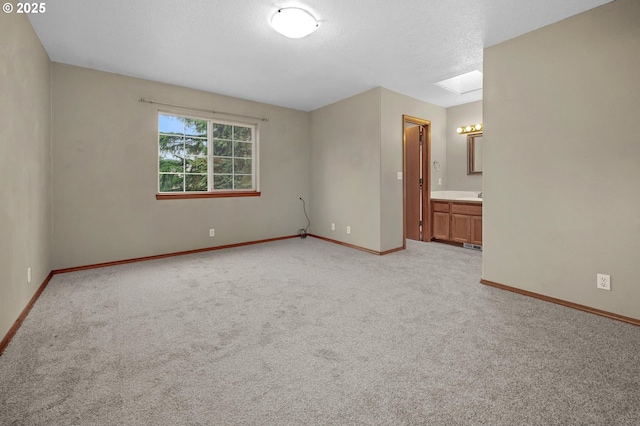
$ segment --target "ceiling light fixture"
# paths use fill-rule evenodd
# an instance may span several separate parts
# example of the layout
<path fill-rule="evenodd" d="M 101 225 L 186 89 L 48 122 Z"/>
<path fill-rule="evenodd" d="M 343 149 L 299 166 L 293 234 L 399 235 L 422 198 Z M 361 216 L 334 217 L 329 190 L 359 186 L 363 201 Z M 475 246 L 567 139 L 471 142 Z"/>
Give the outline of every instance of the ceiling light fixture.
<path fill-rule="evenodd" d="M 462 134 L 470 133 L 474 132 L 478 132 L 482 131 L 483 127 L 483 124 L 477 124 L 473 125 L 470 125 L 464 126 L 457 128 L 457 133 Z"/>
<path fill-rule="evenodd" d="M 317 20 L 307 11 L 303 9 L 292 7 L 279 9 L 273 16 L 271 20 L 271 25 L 276 31 L 285 36 L 291 38 L 302 38 L 314 32 L 318 26 Z"/>

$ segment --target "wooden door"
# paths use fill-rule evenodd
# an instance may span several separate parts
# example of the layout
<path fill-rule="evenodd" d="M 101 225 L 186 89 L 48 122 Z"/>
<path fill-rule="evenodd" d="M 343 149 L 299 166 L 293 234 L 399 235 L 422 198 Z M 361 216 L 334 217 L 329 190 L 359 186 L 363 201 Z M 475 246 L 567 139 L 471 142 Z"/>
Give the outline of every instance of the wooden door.
<path fill-rule="evenodd" d="M 414 240 L 421 240 L 420 228 L 421 222 L 421 201 L 422 203 L 420 182 L 421 176 L 420 141 L 420 126 L 405 127 L 405 156 L 406 162 L 405 166 L 406 204 L 405 209 L 406 231 L 406 238 Z"/>

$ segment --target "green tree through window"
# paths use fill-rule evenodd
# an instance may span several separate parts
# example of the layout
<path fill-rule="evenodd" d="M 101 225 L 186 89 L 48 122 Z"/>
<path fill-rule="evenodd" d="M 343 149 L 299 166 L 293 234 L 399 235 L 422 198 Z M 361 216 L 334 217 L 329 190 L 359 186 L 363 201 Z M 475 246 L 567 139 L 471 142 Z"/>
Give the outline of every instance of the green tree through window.
<path fill-rule="evenodd" d="M 187 192 L 243 191 L 255 190 L 255 126 L 244 124 L 201 119 L 160 113 L 158 121 L 159 175 L 159 192 L 164 193 Z"/>

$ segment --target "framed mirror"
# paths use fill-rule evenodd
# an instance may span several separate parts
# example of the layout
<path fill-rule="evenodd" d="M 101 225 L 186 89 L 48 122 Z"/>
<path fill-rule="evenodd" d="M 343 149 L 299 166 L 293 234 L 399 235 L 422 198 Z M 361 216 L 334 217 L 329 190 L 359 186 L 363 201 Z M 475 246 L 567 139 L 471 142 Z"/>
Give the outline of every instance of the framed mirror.
<path fill-rule="evenodd" d="M 481 133 L 467 134 L 468 171 L 468 175 L 477 174 L 482 174 L 482 165 L 483 161 L 482 154 L 482 140 L 483 134 Z"/>

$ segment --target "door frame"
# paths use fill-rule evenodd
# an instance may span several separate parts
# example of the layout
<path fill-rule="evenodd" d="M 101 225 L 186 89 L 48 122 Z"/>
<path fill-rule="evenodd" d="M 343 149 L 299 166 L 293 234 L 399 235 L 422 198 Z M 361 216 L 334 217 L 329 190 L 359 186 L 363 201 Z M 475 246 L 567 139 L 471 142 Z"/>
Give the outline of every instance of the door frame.
<path fill-rule="evenodd" d="M 432 239 L 431 223 L 431 213 L 430 192 L 431 184 L 431 121 L 403 114 L 402 127 L 402 146 L 403 168 L 403 248 L 406 248 L 406 224 L 407 184 L 405 179 L 407 166 L 406 149 L 406 135 L 405 131 L 407 122 L 426 127 L 426 141 L 423 142 L 422 169 L 423 180 L 422 193 L 422 215 L 421 219 L 423 224 L 422 233 L 422 241 L 428 242 Z"/>

